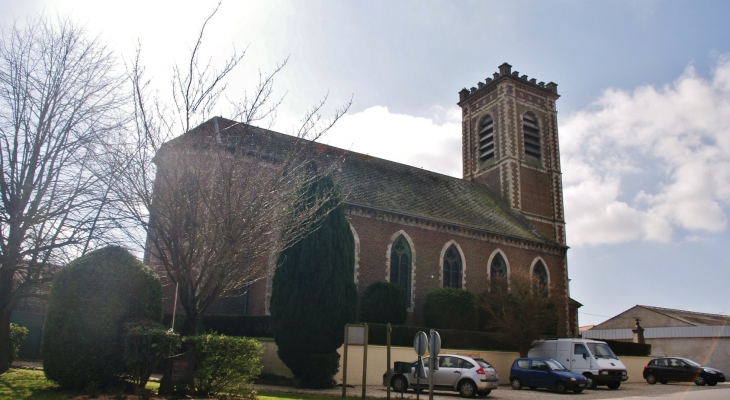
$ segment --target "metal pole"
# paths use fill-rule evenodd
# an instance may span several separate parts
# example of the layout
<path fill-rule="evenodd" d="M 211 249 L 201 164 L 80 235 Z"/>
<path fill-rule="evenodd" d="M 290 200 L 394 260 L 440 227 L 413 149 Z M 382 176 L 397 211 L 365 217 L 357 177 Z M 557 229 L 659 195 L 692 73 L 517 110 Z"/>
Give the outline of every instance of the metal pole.
<path fill-rule="evenodd" d="M 343 367 L 342 390 L 342 398 L 346 398 L 346 386 L 347 368 L 348 346 L 348 342 L 349 324 L 345 324 L 344 343 Z"/>
<path fill-rule="evenodd" d="M 430 360 L 429 364 L 430 366 L 428 378 L 429 382 L 429 400 L 433 400 L 433 380 L 434 372 L 436 367 L 435 363 L 438 362 L 436 357 L 429 351 L 429 356 Z M 433 335 L 434 329 L 430 329 L 429 341 L 433 339 Z"/>
<path fill-rule="evenodd" d="M 366 382 L 367 370 L 368 336 L 369 331 L 367 323 L 365 324 L 364 331 L 364 344 L 363 367 L 362 390 L 362 400 L 366 399 Z"/>
<path fill-rule="evenodd" d="M 388 371 L 388 378 L 386 388 L 387 386 L 387 399 L 390 400 L 390 393 L 392 377 L 393 374 L 391 368 L 391 332 L 392 328 L 390 323 L 388 323 L 386 328 L 387 330 L 386 334 L 387 356 L 387 362 L 386 371 Z"/>
<path fill-rule="evenodd" d="M 178 289 L 179 283 L 180 282 L 176 283 L 176 287 L 174 301 L 172 317 L 171 329 L 174 331 L 175 319 L 176 312 L 176 308 L 178 293 Z"/>

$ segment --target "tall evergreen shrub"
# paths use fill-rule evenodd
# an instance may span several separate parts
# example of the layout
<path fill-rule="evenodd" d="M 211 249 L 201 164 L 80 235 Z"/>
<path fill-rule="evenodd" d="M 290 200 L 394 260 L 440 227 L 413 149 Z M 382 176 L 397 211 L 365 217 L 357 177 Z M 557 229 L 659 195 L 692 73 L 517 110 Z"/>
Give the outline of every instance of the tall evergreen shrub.
<path fill-rule="evenodd" d="M 478 309 L 475 302 L 475 295 L 465 290 L 447 287 L 434 290 L 427 294 L 424 306 L 424 321 L 427 326 L 431 328 L 440 329 L 477 330 L 479 320 Z"/>
<path fill-rule="evenodd" d="M 125 249 L 117 246 L 110 246 L 92 252 L 69 263 L 56 274 L 49 297 L 42 339 L 42 352 L 45 376 L 66 388 L 84 389 L 90 386 L 104 387 L 114 382 L 116 375 L 125 371 L 123 356 L 122 325 L 125 321 L 134 318 L 160 321 L 162 316 L 162 294 L 160 282 L 152 270 L 139 261 Z"/>
<path fill-rule="evenodd" d="M 345 324 L 354 320 L 357 304 L 357 292 L 354 282 L 354 240 L 339 199 L 335 197 L 325 203 L 318 212 L 329 213 L 316 230 L 294 245 L 280 254 L 273 282 L 271 305 L 272 326 L 280 358 L 305 385 L 312 387 L 330 387 L 334 385 L 333 377 L 339 368 L 339 355 L 336 351 L 343 343 Z M 333 181 L 329 176 L 324 176 L 299 190 L 310 203 L 336 192 Z"/>
<path fill-rule="evenodd" d="M 404 323 L 407 317 L 407 309 L 406 294 L 402 288 L 389 282 L 378 281 L 368 286 L 363 294 L 360 309 L 360 322 L 371 323 L 401 325 Z"/>

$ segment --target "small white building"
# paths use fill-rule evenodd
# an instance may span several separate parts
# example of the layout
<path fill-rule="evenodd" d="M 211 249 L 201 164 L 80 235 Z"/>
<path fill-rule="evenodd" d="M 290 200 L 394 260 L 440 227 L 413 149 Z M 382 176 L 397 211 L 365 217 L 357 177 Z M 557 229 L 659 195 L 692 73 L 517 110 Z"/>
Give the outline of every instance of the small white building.
<path fill-rule="evenodd" d="M 730 373 L 730 317 L 726 315 L 709 314 L 639 305 L 637 305 L 619 314 L 602 323 L 582 332 L 584 338 L 630 341 L 634 341 L 635 337 L 633 330 L 639 320 L 640 326 L 644 329 L 643 334 L 646 343 L 652 345 L 651 356 L 672 356 L 689 358 L 705 366 L 719 369 L 726 374 Z"/>

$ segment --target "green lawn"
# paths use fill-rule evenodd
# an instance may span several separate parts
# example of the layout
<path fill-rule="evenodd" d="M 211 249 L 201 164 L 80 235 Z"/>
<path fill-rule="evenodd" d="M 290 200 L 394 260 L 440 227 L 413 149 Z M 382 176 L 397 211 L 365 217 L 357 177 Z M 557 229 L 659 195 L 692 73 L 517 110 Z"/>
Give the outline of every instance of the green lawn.
<path fill-rule="evenodd" d="M 42 371 L 15 369 L 11 369 L 0 377 L 0 399 L 30 399 L 57 400 L 73 398 L 77 396 L 82 397 L 82 393 L 73 392 L 61 390 L 51 382 L 45 379 Z M 258 399 L 263 400 L 294 400 L 298 399 L 317 400 L 332 400 L 336 397 L 318 396 L 314 396 L 277 392 L 259 392 Z M 159 387 L 159 383 L 150 382 L 146 387 L 155 391 Z"/>

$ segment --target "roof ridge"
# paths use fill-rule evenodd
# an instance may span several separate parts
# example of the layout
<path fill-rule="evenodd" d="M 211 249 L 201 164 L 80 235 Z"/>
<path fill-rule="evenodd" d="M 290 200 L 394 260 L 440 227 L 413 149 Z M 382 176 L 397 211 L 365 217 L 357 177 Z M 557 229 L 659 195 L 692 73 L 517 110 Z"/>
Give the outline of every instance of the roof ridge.
<path fill-rule="evenodd" d="M 683 310 L 667 308 L 653 306 L 639 305 L 640 306 L 654 311 L 661 312 L 665 311 L 674 312 L 678 312 L 697 315 L 703 316 L 722 317 L 720 318 L 730 319 L 729 315 L 718 314 L 704 313 L 695 311 Z"/>

